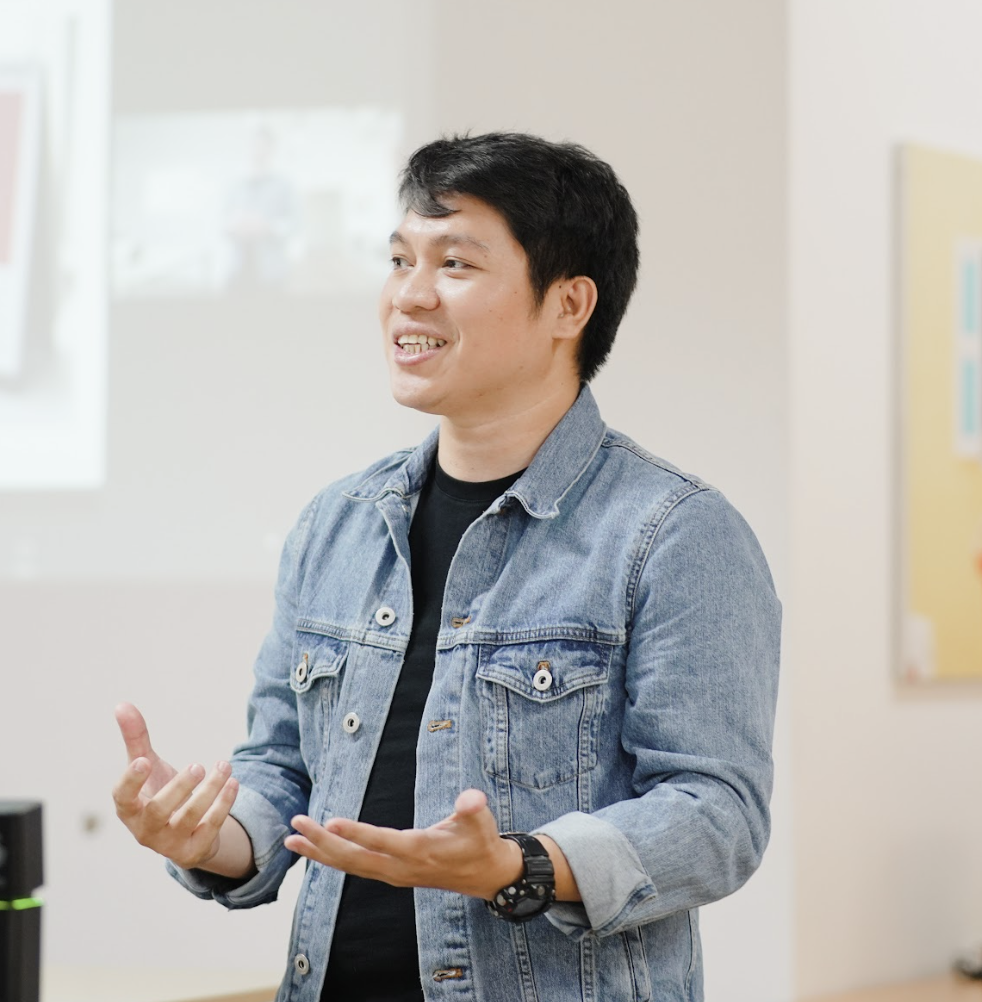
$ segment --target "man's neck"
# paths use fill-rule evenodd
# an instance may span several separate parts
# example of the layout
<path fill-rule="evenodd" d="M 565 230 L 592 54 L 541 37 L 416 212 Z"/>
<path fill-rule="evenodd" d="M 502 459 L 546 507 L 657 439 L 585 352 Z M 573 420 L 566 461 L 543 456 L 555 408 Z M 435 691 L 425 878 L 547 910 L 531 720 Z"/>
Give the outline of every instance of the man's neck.
<path fill-rule="evenodd" d="M 524 407 L 490 415 L 473 417 L 466 421 L 445 417 L 441 418 L 438 452 L 440 467 L 451 476 L 462 481 L 481 482 L 499 479 L 527 467 L 545 440 L 575 401 L 579 392 L 578 381 L 553 388 L 552 392 L 536 398 Z"/>

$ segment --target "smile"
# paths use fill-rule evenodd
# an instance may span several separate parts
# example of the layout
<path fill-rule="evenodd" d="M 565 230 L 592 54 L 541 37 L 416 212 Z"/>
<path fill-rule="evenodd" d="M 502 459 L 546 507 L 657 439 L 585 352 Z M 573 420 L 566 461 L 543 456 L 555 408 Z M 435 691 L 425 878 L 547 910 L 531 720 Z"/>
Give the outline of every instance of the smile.
<path fill-rule="evenodd" d="M 418 354 L 426 350 L 443 347 L 447 342 L 443 339 L 437 338 L 422 334 L 406 334 L 399 337 L 396 342 L 403 351 L 409 354 Z"/>

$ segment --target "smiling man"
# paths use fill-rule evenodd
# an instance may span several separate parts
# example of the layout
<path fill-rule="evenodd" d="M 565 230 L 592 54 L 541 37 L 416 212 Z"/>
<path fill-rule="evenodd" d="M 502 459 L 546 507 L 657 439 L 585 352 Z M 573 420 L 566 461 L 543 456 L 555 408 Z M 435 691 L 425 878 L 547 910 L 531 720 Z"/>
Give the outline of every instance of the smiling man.
<path fill-rule="evenodd" d="M 780 611 L 766 564 L 750 529 L 719 492 L 604 426 L 587 384 L 607 356 L 635 284 L 638 260 L 635 209 L 610 167 L 582 148 L 515 133 L 431 142 L 410 157 L 400 187 L 405 216 L 391 237 L 392 269 L 381 296 L 380 315 L 393 395 L 401 404 L 439 416 L 438 428 L 417 448 L 395 454 L 325 490 L 306 508 L 283 550 L 274 624 L 257 660 L 247 739 L 227 763 L 176 772 L 154 753 L 140 712 L 125 703 L 116 710 L 131 762 L 114 790 L 118 814 L 141 842 L 168 857 L 173 874 L 194 893 L 237 908 L 273 901 L 286 870 L 301 856 L 308 858 L 279 1002 L 404 1002 L 450 998 L 475 1002 L 684 1001 L 703 999 L 697 908 L 736 890 L 757 867 L 767 841 Z"/>

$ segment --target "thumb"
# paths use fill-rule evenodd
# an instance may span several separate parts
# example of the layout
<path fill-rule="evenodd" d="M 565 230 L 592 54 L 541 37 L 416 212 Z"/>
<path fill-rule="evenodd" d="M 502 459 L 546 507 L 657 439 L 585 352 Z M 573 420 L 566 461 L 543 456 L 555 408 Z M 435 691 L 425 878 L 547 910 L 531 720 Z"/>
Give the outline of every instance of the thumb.
<path fill-rule="evenodd" d="M 115 707 L 114 714 L 126 747 L 127 755 L 130 762 L 139 757 L 146 757 L 153 760 L 154 755 L 145 721 L 139 710 L 132 704 L 124 702 Z"/>
<path fill-rule="evenodd" d="M 473 788 L 462 791 L 456 799 L 454 807 L 455 815 L 462 818 L 477 815 L 488 810 L 487 796 L 481 791 Z"/>

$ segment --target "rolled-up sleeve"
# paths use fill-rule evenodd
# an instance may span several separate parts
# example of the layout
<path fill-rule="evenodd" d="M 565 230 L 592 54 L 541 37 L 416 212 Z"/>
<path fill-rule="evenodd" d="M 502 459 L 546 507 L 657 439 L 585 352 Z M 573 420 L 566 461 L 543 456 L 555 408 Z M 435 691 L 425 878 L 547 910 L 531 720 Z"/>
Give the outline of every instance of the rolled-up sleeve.
<path fill-rule="evenodd" d="M 715 490 L 703 488 L 681 494 L 651 518 L 628 593 L 630 630 L 621 744 L 633 766 L 631 783 L 635 796 L 586 814 L 574 812 L 540 827 L 565 853 L 580 890 L 583 904 L 559 903 L 547 914 L 552 923 L 570 936 L 608 935 L 722 898 L 739 888 L 759 866 L 770 832 L 769 802 L 773 775 L 771 749 L 777 690 L 780 641 L 780 606 L 767 565 L 753 532 L 731 505 Z"/>

